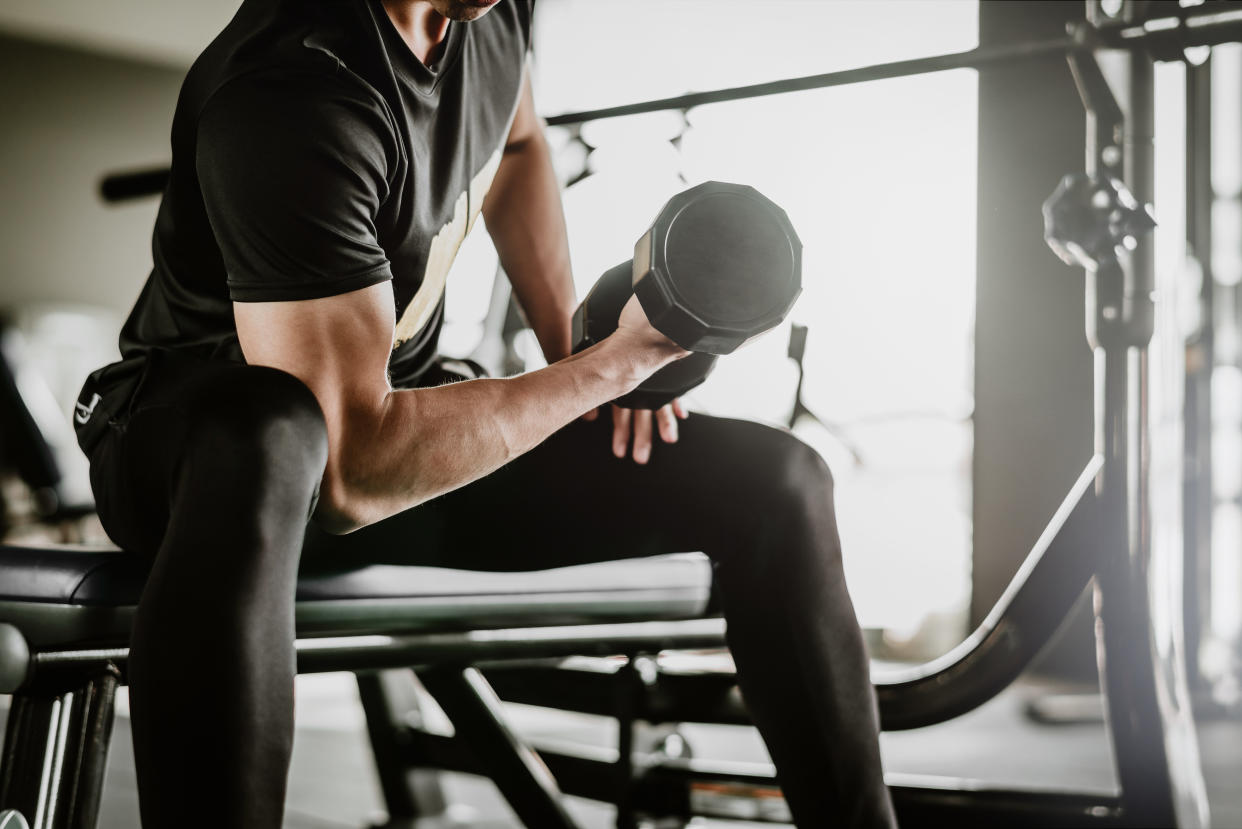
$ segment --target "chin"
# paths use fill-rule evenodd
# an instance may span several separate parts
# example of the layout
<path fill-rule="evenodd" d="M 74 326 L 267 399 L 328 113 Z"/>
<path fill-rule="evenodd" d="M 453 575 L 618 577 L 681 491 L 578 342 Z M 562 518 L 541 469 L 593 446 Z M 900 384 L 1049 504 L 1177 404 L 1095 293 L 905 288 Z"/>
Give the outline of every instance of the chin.
<path fill-rule="evenodd" d="M 433 5 L 440 14 L 452 21 L 467 22 L 480 18 L 501 0 L 434 0 Z"/>

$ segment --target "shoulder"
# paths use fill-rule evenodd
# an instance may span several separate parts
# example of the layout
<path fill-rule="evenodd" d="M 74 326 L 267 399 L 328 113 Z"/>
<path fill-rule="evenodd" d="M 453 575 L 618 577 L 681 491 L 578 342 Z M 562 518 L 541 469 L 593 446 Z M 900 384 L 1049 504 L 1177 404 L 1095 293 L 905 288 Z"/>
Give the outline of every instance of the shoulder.
<path fill-rule="evenodd" d="M 392 115 L 385 102 L 366 85 L 342 69 L 275 68 L 252 71 L 232 78 L 220 86 L 200 107 L 197 122 L 197 153 L 200 158 L 234 150 L 252 156 L 259 154 L 295 157 L 311 152 L 337 155 L 348 163 L 366 163 L 375 174 L 387 177 L 401 151 Z"/>
<path fill-rule="evenodd" d="M 294 132 L 306 128 L 347 128 L 364 126 L 390 133 L 393 127 L 391 113 L 382 98 L 366 85 L 343 70 L 280 67 L 256 70 L 231 78 L 219 86 L 204 102 L 199 112 L 199 123 L 223 121 L 243 131 L 266 125 L 282 125 L 286 131 Z"/>
<path fill-rule="evenodd" d="M 470 24 L 475 36 L 517 47 L 517 51 L 525 54 L 531 45 L 532 29 L 532 0 L 503 0 L 484 17 Z"/>

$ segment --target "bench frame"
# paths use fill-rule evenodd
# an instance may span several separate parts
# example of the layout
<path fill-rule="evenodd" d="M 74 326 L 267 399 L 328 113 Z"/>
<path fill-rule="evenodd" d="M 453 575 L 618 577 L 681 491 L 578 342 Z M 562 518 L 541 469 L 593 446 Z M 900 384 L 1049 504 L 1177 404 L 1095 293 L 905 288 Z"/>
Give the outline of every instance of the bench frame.
<path fill-rule="evenodd" d="M 355 671 L 391 827 L 409 826 L 418 818 L 442 814 L 447 805 L 435 774 L 443 768 L 491 777 L 525 826 L 576 829 L 578 825 L 563 808 L 563 793 L 616 803 L 618 827 L 636 828 L 640 815 L 722 817 L 695 797 L 705 786 L 737 786 L 775 805 L 778 786 L 768 764 L 718 764 L 670 755 L 663 745 L 640 739 L 641 724 L 687 721 L 746 724 L 730 673 L 710 671 L 677 680 L 652 669 L 651 657 L 663 651 L 721 648 L 725 642 L 721 619 L 689 620 L 383 636 L 375 635 L 298 640 L 298 673 Z M 125 648 L 34 652 L 31 679 L 14 695 L 0 763 L 0 802 L 29 816 L 34 829 L 93 829 L 97 820 L 118 687 L 124 682 Z M 902 822 L 912 825 L 947 822 L 964 826 L 1026 825 L 1039 826 L 1126 825 L 1121 797 L 1002 789 L 948 779 L 893 775 L 889 780 Z M 615 750 L 544 746 L 537 749 L 508 726 L 493 681 L 507 699 L 613 716 L 619 721 L 619 742 Z M 569 656 L 622 654 L 615 671 L 592 675 L 563 669 L 558 661 Z M 425 726 L 415 675 L 453 723 L 453 737 Z M 768 818 L 781 818 L 778 804 Z"/>

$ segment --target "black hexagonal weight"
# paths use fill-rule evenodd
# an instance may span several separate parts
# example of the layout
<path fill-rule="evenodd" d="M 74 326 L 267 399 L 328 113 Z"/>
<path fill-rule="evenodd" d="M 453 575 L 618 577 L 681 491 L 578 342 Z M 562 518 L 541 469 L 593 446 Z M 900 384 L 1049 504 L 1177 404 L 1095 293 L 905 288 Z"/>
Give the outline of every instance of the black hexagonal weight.
<path fill-rule="evenodd" d="M 616 329 L 620 312 L 633 293 L 637 295 L 652 325 L 693 354 L 665 367 L 615 403 L 634 408 L 657 408 L 701 383 L 714 367 L 716 356 L 727 353 L 779 323 L 790 311 L 801 290 L 801 244 L 784 211 L 751 187 L 710 181 L 681 193 L 668 202 L 635 247 L 635 258 L 605 272 L 584 299 L 571 320 L 575 352 L 602 341 Z"/>
<path fill-rule="evenodd" d="M 672 197 L 635 247 L 634 288 L 652 325 L 687 350 L 727 355 L 748 340 L 778 324 L 788 314 L 801 291 L 801 243 L 784 210 L 750 186 L 709 181 Z"/>

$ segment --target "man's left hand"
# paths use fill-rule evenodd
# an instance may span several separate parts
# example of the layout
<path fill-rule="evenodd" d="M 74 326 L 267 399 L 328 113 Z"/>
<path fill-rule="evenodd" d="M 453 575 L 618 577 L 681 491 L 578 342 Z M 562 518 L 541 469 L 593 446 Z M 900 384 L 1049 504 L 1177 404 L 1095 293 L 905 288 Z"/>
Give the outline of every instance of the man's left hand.
<path fill-rule="evenodd" d="M 625 458 L 628 447 L 634 462 L 646 465 L 651 455 L 654 431 L 666 443 L 675 443 L 678 438 L 678 421 L 688 418 L 688 413 L 678 398 L 658 410 L 630 409 L 612 405 L 613 427 L 612 444 L 613 454 L 619 458 Z M 592 410 L 583 419 L 594 420 L 598 415 L 598 410 Z"/>

